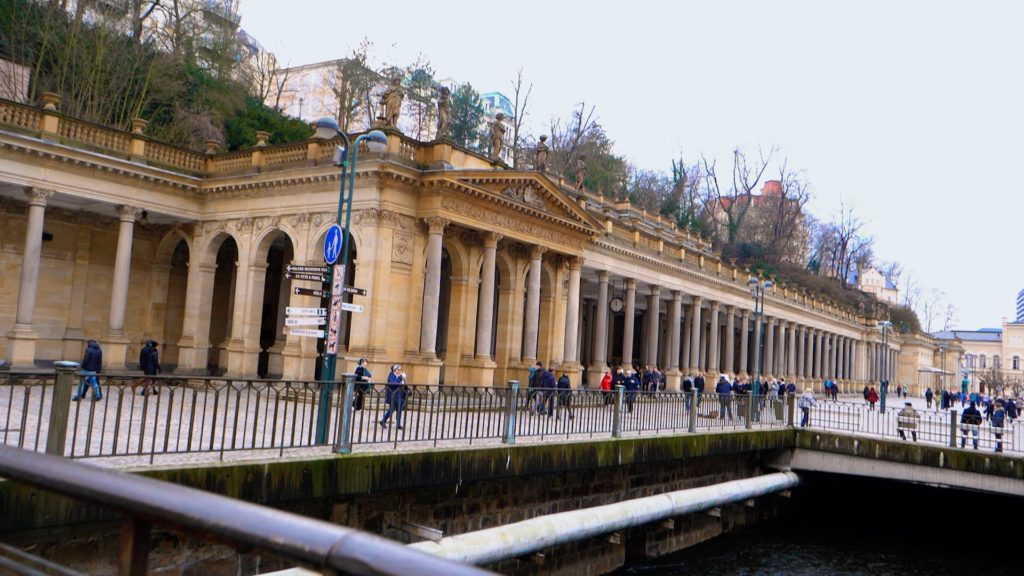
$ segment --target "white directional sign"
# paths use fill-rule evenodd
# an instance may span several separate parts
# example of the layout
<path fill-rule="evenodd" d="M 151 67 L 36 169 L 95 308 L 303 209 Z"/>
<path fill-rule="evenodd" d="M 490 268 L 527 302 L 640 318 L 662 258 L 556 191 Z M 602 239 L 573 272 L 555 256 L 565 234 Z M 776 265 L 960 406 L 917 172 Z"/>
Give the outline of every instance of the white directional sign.
<path fill-rule="evenodd" d="M 290 335 L 300 336 L 322 338 L 324 335 L 324 330 L 308 329 L 293 328 L 289 330 Z"/>
<path fill-rule="evenodd" d="M 346 303 L 342 302 L 341 305 L 341 309 L 350 312 L 363 312 L 364 308 L 362 305 L 354 304 L 350 303 Z"/>
<path fill-rule="evenodd" d="M 286 314 L 290 316 L 319 316 L 326 317 L 327 313 L 326 308 L 317 308 L 295 307 L 286 307 Z"/>
<path fill-rule="evenodd" d="M 326 325 L 327 321 L 326 317 L 287 317 L 285 324 L 287 326 L 322 326 Z"/>

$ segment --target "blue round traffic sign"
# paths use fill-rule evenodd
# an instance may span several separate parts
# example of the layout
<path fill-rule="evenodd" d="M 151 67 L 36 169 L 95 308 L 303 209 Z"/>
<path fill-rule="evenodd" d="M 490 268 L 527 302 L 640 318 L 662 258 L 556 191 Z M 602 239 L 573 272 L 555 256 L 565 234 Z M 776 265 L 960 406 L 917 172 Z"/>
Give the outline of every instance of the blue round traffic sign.
<path fill-rule="evenodd" d="M 341 226 L 337 224 L 333 224 L 327 231 L 325 236 L 323 253 L 325 262 L 331 265 L 336 264 L 341 253 L 343 241 L 343 232 Z"/>

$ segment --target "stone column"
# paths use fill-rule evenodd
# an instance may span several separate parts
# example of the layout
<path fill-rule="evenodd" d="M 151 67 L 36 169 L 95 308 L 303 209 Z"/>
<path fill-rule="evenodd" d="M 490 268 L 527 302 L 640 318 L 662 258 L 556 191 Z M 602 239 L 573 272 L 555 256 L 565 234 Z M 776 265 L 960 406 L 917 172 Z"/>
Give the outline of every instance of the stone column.
<path fill-rule="evenodd" d="M 667 369 L 668 379 L 666 389 L 670 391 L 679 391 L 681 382 L 680 363 L 681 335 L 682 309 L 682 292 L 678 290 L 671 291 L 672 298 L 668 313 L 669 331 L 669 343 Z"/>
<path fill-rule="evenodd" d="M 607 366 L 607 342 L 609 301 L 608 292 L 610 273 L 602 270 L 598 272 L 598 298 L 596 308 L 596 314 L 592 348 L 593 348 L 591 374 L 600 374 L 601 369 Z"/>
<path fill-rule="evenodd" d="M 623 367 L 631 367 L 633 362 L 632 354 L 634 337 L 635 311 L 636 280 L 631 278 L 626 280 L 626 294 L 624 314 L 624 320 L 622 361 Z"/>
<path fill-rule="evenodd" d="M 708 355 L 707 360 L 707 371 L 714 373 L 719 372 L 720 367 L 719 356 L 719 336 L 720 332 L 719 319 L 720 302 L 716 301 L 712 301 L 710 306 L 709 329 Z"/>
<path fill-rule="evenodd" d="M 647 352 L 645 363 L 649 365 L 658 365 L 660 302 L 660 297 L 661 287 L 657 285 L 651 285 L 648 299 L 646 329 L 647 328 L 646 346 Z"/>
<path fill-rule="evenodd" d="M 774 372 L 777 377 L 783 377 L 787 374 L 786 357 L 786 352 L 785 348 L 787 337 L 786 331 L 788 323 L 784 320 L 778 320 L 778 331 L 775 370 Z"/>
<path fill-rule="evenodd" d="M 421 316 L 420 355 L 430 359 L 436 358 L 436 345 L 439 313 L 443 234 L 445 227 L 450 223 L 446 218 L 426 218 L 429 234 Z"/>
<path fill-rule="evenodd" d="M 751 310 L 744 309 L 742 312 L 740 327 L 740 355 L 739 376 L 744 377 L 749 376 L 748 370 L 750 366 L 748 354 L 749 352 L 749 333 Z"/>
<path fill-rule="evenodd" d="M 690 343 L 689 372 L 696 375 L 701 369 L 699 362 L 700 354 L 700 337 L 702 324 L 701 319 L 701 306 L 702 298 L 699 296 L 692 296 L 691 311 L 691 318 Z"/>
<path fill-rule="evenodd" d="M 818 330 L 816 336 L 817 337 L 818 355 L 815 362 L 814 375 L 814 380 L 823 380 L 825 376 L 824 370 L 825 362 L 825 355 L 827 351 L 825 351 L 825 334 L 823 330 Z"/>
<path fill-rule="evenodd" d="M 797 360 L 797 325 L 794 323 L 789 323 L 788 330 L 787 359 L 787 379 L 796 382 L 796 376 L 799 371 L 799 364 Z"/>
<path fill-rule="evenodd" d="M 805 340 L 806 336 L 806 328 L 803 326 L 798 326 L 797 329 L 797 356 L 795 368 L 796 373 L 796 377 L 801 383 L 806 377 L 806 344 Z"/>
<path fill-rule="evenodd" d="M 681 341 L 682 354 L 681 369 L 692 375 L 690 371 L 692 366 L 691 359 L 692 325 L 692 310 L 686 313 L 683 322 Z M 685 335 L 685 342 L 682 340 Z"/>
<path fill-rule="evenodd" d="M 804 332 L 805 348 L 804 362 L 803 377 L 805 382 L 813 378 L 813 364 L 814 352 L 813 329 L 809 328 L 805 328 Z"/>
<path fill-rule="evenodd" d="M 569 282 L 567 298 L 565 340 L 564 347 L 563 362 L 574 365 L 578 364 L 579 308 L 582 260 L 578 257 L 569 260 Z"/>
<path fill-rule="evenodd" d="M 735 306 L 729 305 L 726 309 L 726 331 L 725 354 L 725 371 L 731 374 L 736 374 L 735 343 Z"/>
<path fill-rule="evenodd" d="M 827 346 L 828 354 L 827 358 L 829 364 L 827 372 L 827 375 L 830 379 L 835 380 L 837 376 L 837 337 L 833 332 L 827 335 Z"/>
<path fill-rule="evenodd" d="M 484 255 L 481 276 L 480 294 L 477 309 L 477 328 L 475 354 L 476 359 L 491 359 L 491 351 L 494 316 L 494 298 L 495 282 L 496 248 L 501 236 L 490 231 L 484 235 Z"/>
<path fill-rule="evenodd" d="M 104 360 L 106 365 L 115 369 L 125 369 L 128 341 L 124 332 L 124 323 L 130 279 L 134 227 L 135 219 L 141 212 L 140 208 L 120 204 L 117 208 L 120 220 L 113 276 L 108 328 L 105 340 Z"/>
<path fill-rule="evenodd" d="M 533 246 L 530 253 L 530 265 L 528 278 L 525 316 L 523 361 L 531 364 L 535 362 L 537 358 L 539 326 L 542 257 L 545 250 L 542 246 Z"/>
<path fill-rule="evenodd" d="M 775 322 L 774 318 L 765 317 L 765 323 L 764 328 L 765 336 L 764 357 L 763 368 L 765 376 L 771 376 L 775 374 L 774 370 L 775 336 L 774 326 Z"/>
<path fill-rule="evenodd" d="M 763 382 L 765 365 L 764 351 L 762 345 L 764 338 L 763 324 L 765 319 L 763 314 L 754 314 L 754 322 L 752 326 L 753 336 L 753 348 L 754 352 L 751 367 L 751 372 L 753 376 Z"/>
<path fill-rule="evenodd" d="M 8 357 L 12 368 L 29 368 L 34 367 L 36 341 L 38 337 L 33 325 L 34 307 L 36 302 L 41 255 L 44 216 L 46 203 L 54 195 L 53 191 L 27 187 L 23 190 L 28 199 L 27 223 L 22 260 L 15 325 L 8 333 Z"/>

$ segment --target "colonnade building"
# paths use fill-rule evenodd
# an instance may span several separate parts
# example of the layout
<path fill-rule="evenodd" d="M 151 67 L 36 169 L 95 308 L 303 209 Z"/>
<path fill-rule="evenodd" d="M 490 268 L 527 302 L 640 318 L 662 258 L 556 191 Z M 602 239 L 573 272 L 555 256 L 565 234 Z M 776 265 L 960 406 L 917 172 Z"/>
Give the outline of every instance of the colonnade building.
<path fill-rule="evenodd" d="M 348 315 L 339 340 L 343 368 L 350 370 L 357 358 L 368 357 L 375 375 L 385 376 L 389 364 L 402 363 L 413 383 L 489 385 L 520 379 L 537 360 L 569 374 L 576 385 L 596 386 L 602 366 L 654 363 L 667 373 L 669 389 L 677 389 L 684 373 L 752 375 L 755 361 L 753 303 L 747 285 L 749 272 L 722 260 L 704 241 L 632 206 L 575 189 L 550 174 L 511 169 L 445 141 L 418 142 L 391 131 L 385 152 L 360 151 L 354 190 L 348 277 L 367 294 L 346 297 L 364 311 Z M 318 340 L 293 334 L 285 325 L 286 307 L 318 307 L 320 299 L 295 293 L 295 288 L 319 286 L 284 277 L 288 263 L 320 265 L 323 237 L 337 215 L 340 174 L 331 161 L 337 141 L 317 140 L 267 147 L 265 132 L 252 150 L 203 153 L 172 147 L 145 137 L 145 121 L 135 121 L 131 131 L 112 130 L 63 116 L 54 97 L 39 108 L 0 100 L 0 263 L 0 346 L 11 369 L 43 367 L 59 359 L 80 359 L 85 338 L 103 345 L 106 371 L 133 370 L 144 340 L 159 341 L 164 366 L 178 373 L 304 379 L 318 377 Z M 916 384 L 918 370 L 935 368 L 937 344 L 926 335 L 890 335 L 885 349 L 875 320 L 818 299 L 797 286 L 781 284 L 765 298 L 764 373 L 816 387 L 827 377 L 849 390 L 880 380 L 887 366 L 891 383 Z M 947 364 L 958 366 L 956 349 L 947 347 Z"/>

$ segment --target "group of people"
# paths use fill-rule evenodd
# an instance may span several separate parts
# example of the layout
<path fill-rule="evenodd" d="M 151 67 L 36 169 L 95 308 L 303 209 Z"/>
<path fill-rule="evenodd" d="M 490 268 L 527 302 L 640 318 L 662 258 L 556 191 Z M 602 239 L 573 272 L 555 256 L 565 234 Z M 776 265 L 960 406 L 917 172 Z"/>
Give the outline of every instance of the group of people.
<path fill-rule="evenodd" d="M 568 419 L 573 419 L 574 415 L 572 407 L 571 381 L 566 371 L 556 380 L 553 366 L 545 369 L 541 361 L 537 361 L 530 369 L 528 377 L 528 385 L 527 408 L 531 414 L 554 416 L 560 420 L 562 411 L 567 412 Z"/>
<path fill-rule="evenodd" d="M 86 348 L 83 359 L 79 366 L 80 380 L 76 391 L 71 400 L 77 402 L 85 397 L 89 389 L 91 388 L 93 401 L 100 401 L 103 397 L 102 390 L 97 377 L 102 370 L 103 358 L 102 350 L 97 340 L 89 339 L 86 343 Z M 146 341 L 140 352 L 139 366 L 145 377 L 142 382 L 140 394 L 145 395 L 151 392 L 156 395 L 158 391 L 155 377 L 161 372 L 157 342 L 151 339 Z"/>
<path fill-rule="evenodd" d="M 404 429 L 403 421 L 404 411 L 409 393 L 407 375 L 400 364 L 393 364 L 390 368 L 385 389 L 385 402 L 387 407 L 381 419 L 378 423 L 381 427 L 387 428 L 393 415 L 398 430 Z M 359 411 L 363 409 L 365 401 L 365 395 L 371 390 L 373 385 L 372 374 L 366 358 L 359 358 L 354 374 L 354 395 L 352 403 L 353 410 Z"/>

